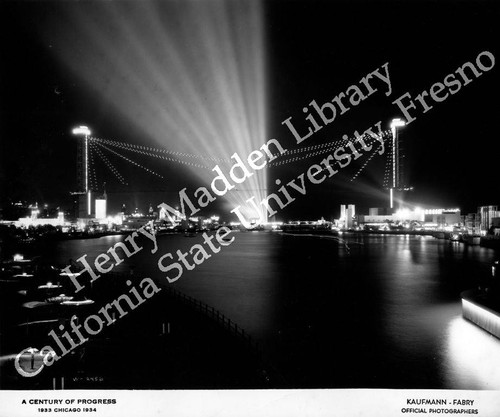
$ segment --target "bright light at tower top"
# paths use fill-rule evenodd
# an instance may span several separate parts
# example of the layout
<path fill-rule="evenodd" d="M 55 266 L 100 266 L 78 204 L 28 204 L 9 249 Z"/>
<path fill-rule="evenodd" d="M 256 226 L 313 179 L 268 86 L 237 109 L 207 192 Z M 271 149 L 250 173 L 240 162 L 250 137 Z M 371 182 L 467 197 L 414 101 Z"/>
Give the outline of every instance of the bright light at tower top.
<path fill-rule="evenodd" d="M 390 126 L 392 130 L 393 129 L 397 127 L 401 127 L 406 125 L 406 123 L 402 120 L 398 118 L 394 119 L 393 119 Z"/>
<path fill-rule="evenodd" d="M 91 134 L 90 129 L 86 126 L 80 126 L 78 127 L 73 129 L 72 132 L 73 134 L 77 135 L 81 134 L 82 135 L 87 135 L 87 136 Z"/>

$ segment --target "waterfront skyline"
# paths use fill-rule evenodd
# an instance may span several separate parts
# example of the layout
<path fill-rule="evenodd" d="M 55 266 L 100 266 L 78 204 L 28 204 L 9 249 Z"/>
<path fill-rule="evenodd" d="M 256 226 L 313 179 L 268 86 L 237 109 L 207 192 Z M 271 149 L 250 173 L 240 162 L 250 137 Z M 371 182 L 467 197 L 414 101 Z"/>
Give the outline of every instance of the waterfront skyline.
<path fill-rule="evenodd" d="M 426 89 L 467 61 L 473 62 L 480 52 L 489 51 L 496 56 L 496 28 L 492 20 L 498 7 L 492 2 L 433 5 L 433 14 L 428 13 L 429 4 L 392 2 L 380 4 L 365 3 L 289 2 L 263 3 L 263 26 L 266 86 L 267 127 L 265 140 L 276 137 L 291 148 L 298 146 L 282 122 L 290 117 L 302 124 L 306 115 L 301 111 L 314 99 L 319 104 L 327 102 L 371 71 L 388 61 L 393 85 L 393 95 L 376 94 L 314 135 L 304 145 L 320 145 L 357 130 L 363 130 L 380 120 L 388 126 L 392 118 L 402 116 L 392 101 L 408 91 L 415 95 Z M 80 13 L 97 18 L 101 10 L 94 1 L 77 5 L 55 2 L 45 4 L 12 2 L 2 5 L 2 93 L 2 150 L 1 177 L 2 199 L 41 201 L 56 205 L 65 205 L 76 181 L 76 138 L 71 135 L 71 129 L 78 124 L 88 124 L 98 137 L 154 147 L 159 145 L 143 139 L 131 120 L 126 120 L 102 99 L 103 91 L 95 91 L 62 62 L 58 40 L 51 26 L 58 20 Z M 435 206 L 460 206 L 464 212 L 476 211 L 476 206 L 499 203 L 490 179 L 495 173 L 495 116 L 498 110 L 493 91 L 498 91 L 498 69 L 494 67 L 445 102 L 437 104 L 403 131 L 409 178 L 413 189 L 412 200 Z M 375 158 L 354 182 L 349 175 L 328 180 L 289 207 L 284 214 L 289 218 L 335 216 L 340 203 L 353 203 L 361 207 L 384 206 L 382 188 L 383 160 Z M 151 203 L 175 201 L 179 190 L 186 186 L 195 189 L 201 185 L 195 176 L 185 175 L 183 168 L 153 161 L 150 167 L 163 173 L 166 180 L 159 181 L 120 165 L 131 185 L 127 190 L 108 172 L 102 179 L 116 207 L 124 202 L 145 208 Z M 307 159 L 270 170 L 272 178 L 293 178 L 313 161 Z M 75 53 L 92 54 L 77 35 Z M 168 83 L 170 75 L 168 66 L 157 69 Z M 115 45 L 123 49 L 129 39 L 120 38 L 118 32 Z M 13 40 L 6 35 L 15 26 L 18 34 Z M 114 3 L 110 8 L 121 14 L 120 4 Z M 214 204 L 212 212 L 225 209 Z M 166 14 L 169 5 L 157 9 Z M 229 154 L 237 149 L 226 149 Z"/>

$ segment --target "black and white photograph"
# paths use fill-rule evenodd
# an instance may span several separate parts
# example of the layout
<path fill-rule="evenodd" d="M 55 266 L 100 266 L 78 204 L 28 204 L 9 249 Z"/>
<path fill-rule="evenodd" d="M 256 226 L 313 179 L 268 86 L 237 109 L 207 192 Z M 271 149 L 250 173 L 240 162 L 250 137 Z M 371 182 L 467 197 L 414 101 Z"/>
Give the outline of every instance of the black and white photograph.
<path fill-rule="evenodd" d="M 415 416 L 424 414 L 500 416 L 500 138 L 496 123 L 499 113 L 500 2 L 489 0 L 31 0 L 1 1 L 0 7 L 0 417 L 49 415 L 144 416 Z"/>

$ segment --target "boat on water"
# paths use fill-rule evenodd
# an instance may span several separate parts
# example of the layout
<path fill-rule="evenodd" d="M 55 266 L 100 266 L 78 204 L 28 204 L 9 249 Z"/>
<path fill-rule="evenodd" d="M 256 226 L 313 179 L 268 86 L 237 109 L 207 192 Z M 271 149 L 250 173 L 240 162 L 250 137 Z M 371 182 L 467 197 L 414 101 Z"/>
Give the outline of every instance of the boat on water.
<path fill-rule="evenodd" d="M 24 259 L 21 255 L 15 255 L 13 259 L 4 261 L 0 263 L 0 283 L 5 282 L 5 283 L 16 282 L 20 280 L 33 278 L 35 270 L 35 266 L 32 260 L 28 260 Z"/>
<path fill-rule="evenodd" d="M 0 262 L 0 296 L 4 302 L 4 306 L 19 306 L 21 311 L 50 310 L 53 318 L 66 315 L 61 309 L 51 307 L 63 306 L 78 307 L 93 304 L 93 300 L 88 299 L 83 295 L 75 294 L 74 287 L 71 282 L 72 276 L 78 276 L 84 272 L 69 273 L 43 262 L 41 258 L 26 259 L 21 255 L 15 255 L 13 259 Z"/>

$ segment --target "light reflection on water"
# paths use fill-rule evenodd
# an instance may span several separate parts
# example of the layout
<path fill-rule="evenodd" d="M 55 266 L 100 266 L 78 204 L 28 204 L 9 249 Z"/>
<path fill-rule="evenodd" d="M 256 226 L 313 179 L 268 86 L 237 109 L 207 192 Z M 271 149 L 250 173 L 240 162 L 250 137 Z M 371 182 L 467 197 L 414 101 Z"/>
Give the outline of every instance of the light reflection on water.
<path fill-rule="evenodd" d="M 275 233 L 235 233 L 235 242 L 191 271 L 187 272 L 173 285 L 178 289 L 218 309 L 262 342 L 276 361 L 291 370 L 291 376 L 307 385 L 343 387 L 482 389 L 500 389 L 500 341 L 461 318 L 460 292 L 475 286 L 478 276 L 489 273 L 490 262 L 495 258 L 494 250 L 467 246 L 425 236 L 343 235 L 350 248 L 333 240 L 317 237 L 285 236 Z M 150 254 L 150 241 L 144 241 L 145 249 L 118 267 L 125 272 L 133 264 L 137 273 L 155 278 L 164 286 L 169 285 L 158 270 L 157 261 L 161 255 L 181 249 L 185 251 L 202 240 L 200 236 L 192 238 L 177 236 L 160 236 L 158 254 Z M 110 237 L 102 239 L 61 242 L 51 256 L 60 263 L 87 253 L 89 262 L 123 237 Z"/>

